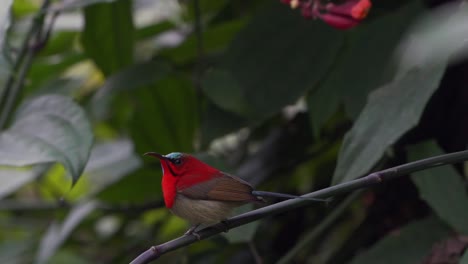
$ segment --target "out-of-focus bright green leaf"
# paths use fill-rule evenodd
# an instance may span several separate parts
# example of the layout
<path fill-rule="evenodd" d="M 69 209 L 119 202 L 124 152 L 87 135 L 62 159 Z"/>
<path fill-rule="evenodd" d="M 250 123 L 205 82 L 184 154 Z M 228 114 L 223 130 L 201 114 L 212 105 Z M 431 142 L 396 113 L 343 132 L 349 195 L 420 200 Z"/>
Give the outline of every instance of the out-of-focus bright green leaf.
<path fill-rule="evenodd" d="M 137 88 L 139 88 L 153 84 L 168 75 L 170 71 L 170 67 L 168 65 L 158 62 L 151 61 L 143 63 L 134 64 L 109 77 L 92 99 L 91 105 L 94 115 L 102 119 L 108 114 L 110 103 L 114 95 L 123 91 L 128 91 Z"/>
<path fill-rule="evenodd" d="M 62 31 L 60 32 L 55 32 L 48 41 L 46 46 L 40 51 L 39 56 L 48 56 L 60 54 L 69 51 L 73 50 L 75 47 L 75 42 L 80 33 L 72 31 Z"/>
<path fill-rule="evenodd" d="M 93 136 L 90 125 L 83 110 L 68 97 L 56 95 L 49 95 L 35 98 L 26 102 L 21 105 L 16 113 L 12 126 L 0 135 L 0 164 L 10 166 L 23 166 L 41 163 L 55 162 L 59 162 L 65 167 L 72 177 L 73 181 L 76 182 L 81 174 L 86 164 L 93 141 Z"/>
<path fill-rule="evenodd" d="M 74 207 L 70 212 L 66 218 L 63 223 L 53 222 L 49 227 L 47 231 L 42 238 L 39 247 L 36 257 L 36 263 L 40 264 L 47 263 L 48 259 L 53 256 L 62 243 L 66 240 L 71 233 L 81 222 L 85 218 L 91 213 L 95 210 L 98 204 L 96 201 L 88 201 Z"/>
<path fill-rule="evenodd" d="M 228 232 L 223 234 L 228 240 L 231 243 L 246 243 L 250 241 L 254 238 L 255 233 L 259 224 L 259 221 L 255 221 L 248 224 L 244 225 L 241 226 L 231 230 Z M 249 211 L 253 209 L 253 204 L 249 204 L 244 206 L 236 208 L 233 211 L 233 215 L 236 215 L 244 213 Z"/>
<path fill-rule="evenodd" d="M 403 77 L 385 85 L 371 93 L 369 100 L 364 109 L 350 131 L 346 135 L 342 146 L 340 152 L 336 169 L 333 178 L 334 184 L 355 179 L 367 173 L 382 157 L 387 148 L 393 144 L 404 134 L 412 128 L 417 125 L 427 103 L 431 96 L 437 88 L 445 70 L 446 64 L 441 65 L 428 65 L 424 68 L 416 68 L 410 71 Z"/>
<path fill-rule="evenodd" d="M 222 81 L 205 83 L 203 87 L 205 94 L 213 100 L 215 104 L 227 111 L 235 111 L 242 108 L 244 116 L 252 120 L 260 120 L 268 117 L 278 112 L 285 106 L 294 102 L 321 79 L 331 66 L 340 47 L 343 39 L 342 34 L 321 23 L 311 23 L 287 8 L 279 2 L 275 2 L 268 6 L 264 7 L 240 33 L 235 38 L 226 52 L 224 59 L 218 69 L 229 73 L 236 85 Z M 246 106 L 239 106 L 233 107 L 229 97 L 210 97 L 215 93 L 219 95 L 222 91 L 231 95 L 241 96 L 236 102 L 246 102 Z"/>
<path fill-rule="evenodd" d="M 445 221 L 456 230 L 464 234 L 468 234 L 468 194 L 464 182 L 462 178 L 452 166 L 444 166 L 422 171 L 413 174 L 411 178 L 417 187 L 421 197 L 429 204 L 441 219 Z M 433 156 L 444 154 L 442 150 L 438 147 L 434 141 L 429 141 L 409 148 L 409 160 L 417 160 Z"/>
<path fill-rule="evenodd" d="M 433 245 L 444 238 L 449 235 L 450 229 L 439 220 L 431 216 L 430 218 L 413 222 L 402 228 L 389 234 L 374 245 L 371 248 L 355 257 L 350 263 L 353 264 L 388 264 L 392 264 L 396 263 L 403 264 L 409 264 L 420 263 L 427 254 L 429 254 Z"/>
<path fill-rule="evenodd" d="M 84 9 L 85 19 L 85 28 L 82 37 L 82 41 L 86 54 L 91 57 L 96 64 L 106 76 L 108 76 L 125 67 L 131 64 L 133 60 L 134 38 L 134 27 L 132 19 L 132 5 L 130 0 L 120 0 L 110 3 L 101 3 L 89 6 Z"/>
<path fill-rule="evenodd" d="M 321 83 L 316 90 L 308 96 L 308 107 L 315 136 L 323 125 L 337 109 L 340 103 L 344 104 L 346 113 L 355 120 L 366 103 L 369 92 L 390 80 L 392 67 L 395 62 L 392 57 L 404 31 L 423 9 L 421 1 L 412 1 L 400 10 L 370 21 L 361 25 L 347 34 L 347 38 L 338 58 L 327 76 Z"/>

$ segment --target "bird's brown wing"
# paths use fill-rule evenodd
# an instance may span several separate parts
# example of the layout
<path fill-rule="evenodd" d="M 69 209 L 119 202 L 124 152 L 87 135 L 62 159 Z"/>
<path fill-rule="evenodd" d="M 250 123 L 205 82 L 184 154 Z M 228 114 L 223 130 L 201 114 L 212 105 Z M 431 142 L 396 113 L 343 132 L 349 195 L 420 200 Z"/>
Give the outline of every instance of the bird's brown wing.
<path fill-rule="evenodd" d="M 236 177 L 223 173 L 207 181 L 202 182 L 192 186 L 177 190 L 178 193 L 182 194 L 187 197 L 192 199 L 213 200 L 219 201 L 240 202 L 259 201 L 259 199 L 252 194 L 253 188 L 246 182 Z"/>

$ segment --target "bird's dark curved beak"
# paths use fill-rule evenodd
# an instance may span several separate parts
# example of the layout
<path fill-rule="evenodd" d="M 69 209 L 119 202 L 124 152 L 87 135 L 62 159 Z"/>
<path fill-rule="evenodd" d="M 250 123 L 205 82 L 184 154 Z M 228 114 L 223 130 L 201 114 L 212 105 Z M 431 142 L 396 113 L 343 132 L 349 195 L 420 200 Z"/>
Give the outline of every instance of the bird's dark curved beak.
<path fill-rule="evenodd" d="M 167 160 L 169 161 L 170 159 L 161 154 L 154 152 L 146 152 L 148 153 L 144 153 L 143 156 L 152 156 L 157 158 L 161 160 Z"/>

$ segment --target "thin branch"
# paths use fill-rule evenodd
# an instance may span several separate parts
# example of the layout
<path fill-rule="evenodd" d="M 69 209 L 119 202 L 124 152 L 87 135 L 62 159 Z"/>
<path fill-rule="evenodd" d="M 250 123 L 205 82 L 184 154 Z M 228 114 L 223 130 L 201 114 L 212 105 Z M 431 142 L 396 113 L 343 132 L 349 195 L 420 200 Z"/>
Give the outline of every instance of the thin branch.
<path fill-rule="evenodd" d="M 356 191 L 351 194 L 343 201 L 328 215 L 315 227 L 309 232 L 301 238 L 299 242 L 280 259 L 276 264 L 282 264 L 291 263 L 298 253 L 309 245 L 312 241 L 316 240 L 319 236 L 335 222 L 346 210 L 360 195 L 362 191 Z"/>
<path fill-rule="evenodd" d="M 34 19 L 29 30 L 24 39 L 10 75 L 7 80 L 6 84 L 0 95 L 0 106 L 2 107 L 0 115 L 0 129 L 4 129 L 20 91 L 24 83 L 26 75 L 32 62 L 32 59 L 38 50 L 36 46 L 38 42 L 45 40 L 41 39 L 43 30 L 42 28 L 44 23 L 46 11 L 50 4 L 51 0 L 44 0 L 40 10 L 39 10 Z"/>
<path fill-rule="evenodd" d="M 413 162 L 376 172 L 370 174 L 364 177 L 326 188 L 304 195 L 304 197 L 315 198 L 327 198 L 365 188 L 402 176 L 415 172 L 439 166 L 456 163 L 468 160 L 468 150 L 457 152 L 433 157 Z M 220 223 L 205 228 L 197 232 L 200 239 L 205 239 L 220 233 L 223 230 L 227 230 L 247 224 L 265 217 L 278 214 L 316 203 L 305 199 L 291 199 L 267 206 L 239 215 L 235 216 Z M 191 244 L 197 242 L 197 237 L 193 236 L 182 236 L 175 239 L 159 245 L 153 246 L 134 259 L 130 264 L 145 264 L 157 259 L 162 255 L 166 253 Z"/>

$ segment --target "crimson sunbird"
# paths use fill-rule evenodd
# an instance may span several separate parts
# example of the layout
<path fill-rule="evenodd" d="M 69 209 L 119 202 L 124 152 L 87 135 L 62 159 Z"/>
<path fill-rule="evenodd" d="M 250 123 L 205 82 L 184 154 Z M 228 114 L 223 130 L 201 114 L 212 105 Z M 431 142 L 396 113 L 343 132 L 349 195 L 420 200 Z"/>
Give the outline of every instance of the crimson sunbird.
<path fill-rule="evenodd" d="M 162 182 L 162 188 L 165 205 L 174 214 L 190 222 L 192 226 L 185 234 L 193 234 L 198 237 L 197 233 L 193 233 L 200 224 L 211 224 L 225 220 L 229 215 L 232 209 L 238 206 L 251 202 L 264 202 L 263 197 L 274 197 L 286 199 L 298 198 L 321 201 L 326 201 L 321 199 L 307 198 L 293 195 L 271 192 L 255 191 L 249 183 L 235 176 L 228 174 L 210 166 L 191 155 L 183 153 L 175 152 L 165 155 L 154 152 L 148 152 L 144 154 L 158 158 L 160 161 L 163 173 Z"/>

